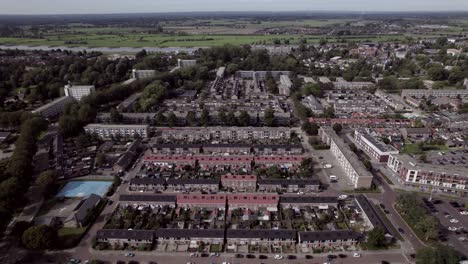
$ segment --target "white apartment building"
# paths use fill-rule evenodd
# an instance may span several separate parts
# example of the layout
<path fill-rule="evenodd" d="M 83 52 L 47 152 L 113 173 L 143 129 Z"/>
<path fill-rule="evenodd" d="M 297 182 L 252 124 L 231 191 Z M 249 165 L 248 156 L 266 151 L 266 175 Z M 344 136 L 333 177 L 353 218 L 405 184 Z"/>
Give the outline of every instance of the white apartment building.
<path fill-rule="evenodd" d="M 38 114 L 45 118 L 52 118 L 56 117 L 61 114 L 64 110 L 67 104 L 75 102 L 75 99 L 72 97 L 65 96 L 55 99 L 55 100 L 40 107 L 32 111 L 33 114 Z"/>
<path fill-rule="evenodd" d="M 468 89 L 404 89 L 401 93 L 401 97 L 404 98 L 414 97 L 419 98 L 425 97 L 427 98 L 431 96 L 438 97 L 444 97 L 455 98 L 459 97 L 464 98 L 468 97 Z"/>
<path fill-rule="evenodd" d="M 186 60 L 178 59 L 178 67 L 180 68 L 191 67 L 196 65 L 196 60 Z"/>
<path fill-rule="evenodd" d="M 132 72 L 132 78 L 135 79 L 140 79 L 151 78 L 155 77 L 156 73 L 156 71 L 154 70 L 141 70 L 133 69 Z"/>
<path fill-rule="evenodd" d="M 66 85 L 64 88 L 65 96 L 69 97 L 73 97 L 75 100 L 79 101 L 84 97 L 89 95 L 94 92 L 95 92 L 95 87 L 92 85 Z"/>
<path fill-rule="evenodd" d="M 358 147 L 362 149 L 367 153 L 373 158 L 380 162 L 387 162 L 390 155 L 399 153 L 399 151 L 392 147 L 378 140 L 369 134 L 366 130 L 362 129 L 355 129 L 355 139 Z"/>
<path fill-rule="evenodd" d="M 387 167 L 394 175 L 400 184 L 404 184 L 406 186 L 415 188 L 421 191 L 431 191 L 455 194 L 465 197 L 468 196 L 468 169 L 460 166 L 452 166 L 429 164 L 420 162 L 408 155 L 391 155 L 388 160 Z"/>
<path fill-rule="evenodd" d="M 354 187 L 355 188 L 370 188 L 371 186 L 373 176 L 365 167 L 353 151 L 349 147 L 335 132 L 332 127 L 326 126 L 322 126 L 319 130 L 319 135 L 324 143 L 330 146 L 330 150 L 335 157 L 337 161 L 343 169 L 346 177 L 350 180 Z"/>
<path fill-rule="evenodd" d="M 132 125 L 110 124 L 89 124 L 84 127 L 85 132 L 89 134 L 95 134 L 103 138 L 109 138 L 118 136 L 123 137 L 140 137 L 144 138 L 148 137 L 149 131 L 149 125 Z"/>

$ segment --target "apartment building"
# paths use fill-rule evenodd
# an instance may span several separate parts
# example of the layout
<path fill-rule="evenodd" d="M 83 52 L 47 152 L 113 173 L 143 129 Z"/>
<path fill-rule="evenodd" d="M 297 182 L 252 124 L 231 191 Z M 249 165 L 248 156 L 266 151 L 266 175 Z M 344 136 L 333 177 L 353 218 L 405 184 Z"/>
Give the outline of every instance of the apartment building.
<path fill-rule="evenodd" d="M 319 135 L 324 143 L 330 146 L 330 150 L 335 157 L 337 161 L 342 167 L 345 173 L 345 175 L 351 182 L 355 188 L 369 188 L 371 187 L 373 175 L 367 170 L 359 159 L 353 151 L 349 147 L 335 132 L 331 127 L 326 126 L 322 126 L 319 130 Z"/>
<path fill-rule="evenodd" d="M 380 162 L 387 162 L 390 155 L 399 153 L 400 152 L 391 146 L 384 143 L 372 136 L 364 129 L 355 129 L 355 140 L 358 147 L 362 149 L 367 153 L 374 159 Z"/>
<path fill-rule="evenodd" d="M 65 85 L 64 89 L 65 95 L 65 96 L 72 97 L 76 100 L 79 101 L 84 97 L 89 95 L 94 92 L 95 92 L 95 86 L 93 85 Z"/>
<path fill-rule="evenodd" d="M 132 110 L 133 106 L 140 98 L 142 94 L 143 93 L 136 93 L 134 94 L 133 94 L 118 105 L 117 108 L 119 111 L 124 112 Z M 110 117 L 110 114 L 109 115 Z"/>
<path fill-rule="evenodd" d="M 58 117 L 64 110 L 66 105 L 75 102 L 75 98 L 67 96 L 63 96 L 63 97 L 58 98 L 32 111 L 33 114 L 37 114 L 43 117 L 48 119 Z"/>
<path fill-rule="evenodd" d="M 156 71 L 154 70 L 141 70 L 133 69 L 132 72 L 132 78 L 137 80 L 139 79 L 154 78 L 156 75 Z"/>
<path fill-rule="evenodd" d="M 436 192 L 454 194 L 464 197 L 468 196 L 468 168 L 460 166 L 451 166 L 441 165 L 422 163 L 407 155 L 391 155 L 387 163 L 387 167 L 392 171 L 400 184 L 423 191 L 429 191 L 433 190 Z"/>
<path fill-rule="evenodd" d="M 149 131 L 149 125 L 129 125 L 119 124 L 121 125 L 113 124 L 89 124 L 84 127 L 85 132 L 89 134 L 95 134 L 105 139 L 115 137 L 139 137 L 144 138 L 148 137 Z"/>
<path fill-rule="evenodd" d="M 178 59 L 178 67 L 181 68 L 191 67 L 196 65 L 197 61 L 195 60 L 188 60 Z"/>
<path fill-rule="evenodd" d="M 281 196 L 280 201 L 280 206 L 286 208 L 296 208 L 315 207 L 324 208 L 333 207 L 337 207 L 338 203 L 338 197 L 334 196 Z"/>
<path fill-rule="evenodd" d="M 278 247 L 295 245 L 296 239 L 297 234 L 295 230 L 275 229 L 277 230 L 265 229 L 244 230 L 242 229 L 226 229 L 226 239 L 228 252 L 231 248 L 235 251 L 236 246 L 245 245 L 255 245 L 276 246 Z"/>
<path fill-rule="evenodd" d="M 187 142 L 202 141 L 209 141 L 213 140 L 235 142 L 247 140 L 290 140 L 291 132 L 290 128 L 284 127 L 208 127 L 183 127 L 173 128 L 159 127 L 155 129 L 162 139 L 167 140 L 182 140 Z"/>
<path fill-rule="evenodd" d="M 129 191 L 147 192 L 164 191 L 165 189 L 166 180 L 163 178 L 154 178 L 144 177 L 142 178 L 134 178 L 130 179 L 129 184 Z"/>
<path fill-rule="evenodd" d="M 384 92 L 384 91 L 379 90 L 375 92 L 375 96 L 376 96 L 384 102 L 388 106 L 397 111 L 401 111 L 405 109 L 405 107 L 402 103 L 398 101 L 391 95 Z"/>
<path fill-rule="evenodd" d="M 221 184 L 223 188 L 231 189 L 232 190 L 239 192 L 255 192 L 257 183 L 257 176 L 255 175 L 234 175 L 228 174 L 226 175 L 222 175 L 221 178 Z"/>
<path fill-rule="evenodd" d="M 391 119 L 369 118 L 316 118 L 312 117 L 308 119 L 310 123 L 315 123 L 321 126 L 331 126 L 334 124 L 340 124 L 346 127 L 354 128 L 365 127 L 383 127 L 394 128 L 411 127 L 412 123 L 410 119 Z"/>
<path fill-rule="evenodd" d="M 401 97 L 403 98 L 407 98 L 412 97 L 419 98 L 426 97 L 424 98 L 435 97 L 442 97 L 457 98 L 459 97 L 464 98 L 468 97 L 468 89 L 403 89 L 401 92 Z"/>

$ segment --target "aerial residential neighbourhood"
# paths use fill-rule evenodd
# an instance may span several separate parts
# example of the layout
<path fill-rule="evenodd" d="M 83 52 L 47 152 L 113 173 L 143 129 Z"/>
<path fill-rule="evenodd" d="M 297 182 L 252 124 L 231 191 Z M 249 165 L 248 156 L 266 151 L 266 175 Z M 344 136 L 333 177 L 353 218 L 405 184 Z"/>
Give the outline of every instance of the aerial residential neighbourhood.
<path fill-rule="evenodd" d="M 374 1 L 365 5 L 363 1 L 259 1 L 225 4 L 210 0 L 138 1 L 132 4 L 122 0 L 73 3 L 67 0 L 24 3 L 5 0 L 0 11 L 0 252 L 0 263 L 58 263 L 181 264 L 294 263 L 449 264 L 468 263 L 468 4 L 460 0 L 456 7 L 438 0 Z"/>

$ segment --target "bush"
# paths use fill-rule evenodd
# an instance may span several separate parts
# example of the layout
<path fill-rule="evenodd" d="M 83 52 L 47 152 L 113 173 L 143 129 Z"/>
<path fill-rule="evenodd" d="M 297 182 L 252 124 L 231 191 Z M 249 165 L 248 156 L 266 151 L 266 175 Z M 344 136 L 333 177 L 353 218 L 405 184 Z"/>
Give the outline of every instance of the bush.
<path fill-rule="evenodd" d="M 29 228 L 23 233 L 22 238 L 22 242 L 25 247 L 29 249 L 33 249 L 35 250 L 40 249 L 44 250 L 45 249 L 51 249 L 54 245 L 57 238 L 57 231 L 54 229 L 46 225 L 41 225 L 39 226 L 34 226 Z"/>

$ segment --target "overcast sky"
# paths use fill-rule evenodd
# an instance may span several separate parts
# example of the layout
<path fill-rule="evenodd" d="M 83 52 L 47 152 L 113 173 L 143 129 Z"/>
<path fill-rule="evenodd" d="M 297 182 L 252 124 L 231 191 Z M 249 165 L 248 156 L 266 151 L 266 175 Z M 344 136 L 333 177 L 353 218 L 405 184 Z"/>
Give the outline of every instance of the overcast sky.
<path fill-rule="evenodd" d="M 468 11 L 468 0 L 0 0 L 0 14 L 67 14 L 90 13 L 128 13 L 151 12 L 208 11 L 312 11 L 316 10 L 329 11 L 464 11 Z"/>

